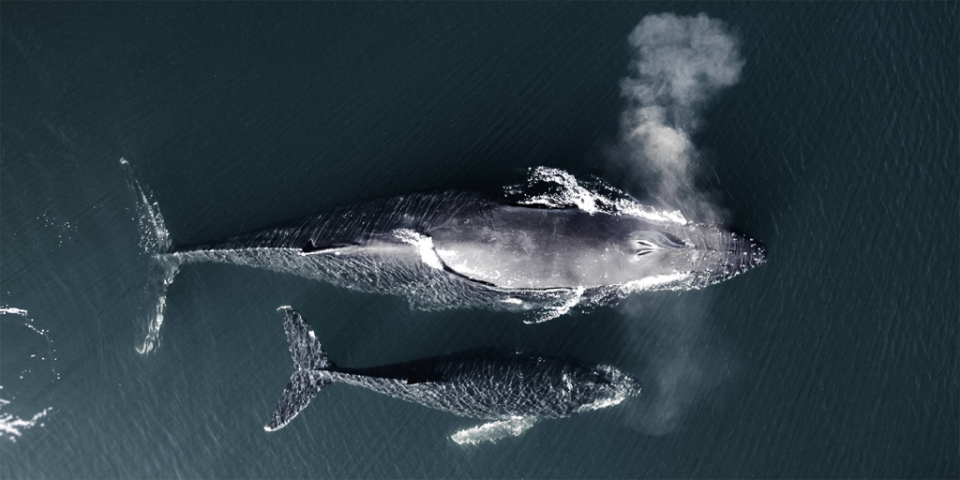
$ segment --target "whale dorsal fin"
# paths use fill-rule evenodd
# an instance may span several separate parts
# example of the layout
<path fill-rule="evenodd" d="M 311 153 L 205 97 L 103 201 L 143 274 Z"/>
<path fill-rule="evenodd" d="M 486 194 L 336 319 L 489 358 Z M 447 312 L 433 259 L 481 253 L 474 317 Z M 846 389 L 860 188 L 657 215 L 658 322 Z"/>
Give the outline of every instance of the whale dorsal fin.
<path fill-rule="evenodd" d="M 451 436 L 451 439 L 458 444 L 477 444 L 485 441 L 496 442 L 496 441 L 509 436 L 518 436 L 535 425 L 540 418 L 532 416 L 515 416 L 505 420 L 492 422 L 468 429 L 462 430 Z"/>

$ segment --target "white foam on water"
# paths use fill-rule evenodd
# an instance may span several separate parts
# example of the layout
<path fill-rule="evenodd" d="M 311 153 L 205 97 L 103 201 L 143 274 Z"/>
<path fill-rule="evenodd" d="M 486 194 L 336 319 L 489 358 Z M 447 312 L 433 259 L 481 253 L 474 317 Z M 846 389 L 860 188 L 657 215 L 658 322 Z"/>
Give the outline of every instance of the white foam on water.
<path fill-rule="evenodd" d="M 29 419 L 23 419 L 7 413 L 0 412 L 0 435 L 15 443 L 24 431 L 34 427 L 49 413 L 52 411 L 52 407 L 48 407 L 34 415 Z M 0 399 L 0 408 L 10 404 L 10 400 Z M 39 426 L 45 426 L 42 422 Z"/>
<path fill-rule="evenodd" d="M 46 407 L 27 420 L 8 413 L 0 412 L 0 436 L 14 442 L 27 430 L 37 425 L 39 421 L 52 411 L 52 407 Z M 51 375 L 52 374 L 56 380 L 60 380 L 60 374 L 56 370 L 52 362 L 56 361 L 56 350 L 52 348 L 52 341 L 49 336 L 49 330 L 39 328 L 33 324 L 33 319 L 28 317 L 28 310 L 7 306 L 1 306 L 0 314 L 9 314 L 18 315 L 27 318 L 21 325 L 43 337 L 47 341 Z M 10 404 L 10 400 L 0 398 L 0 409 Z M 29 369 L 22 372 L 19 378 L 23 379 L 25 374 L 32 371 Z M 48 357 L 41 354 L 40 361 L 48 361 Z M 30 358 L 36 358 L 38 353 L 30 354 Z M 39 423 L 40 427 L 45 424 Z"/>
<path fill-rule="evenodd" d="M 591 214 L 599 211 L 600 196 L 581 186 L 574 176 L 563 170 L 541 166 L 532 171 L 528 180 L 529 185 L 538 182 L 554 183 L 561 188 L 560 194 L 548 194 L 531 197 L 521 203 L 529 205 L 541 205 L 554 207 L 571 204 L 584 211 Z"/>
<path fill-rule="evenodd" d="M 583 185 L 571 174 L 559 169 L 540 166 L 530 171 L 527 188 L 539 183 L 553 184 L 557 187 L 554 192 L 528 196 L 518 202 L 522 205 L 538 205 L 553 208 L 575 207 L 589 214 L 602 213 L 617 215 L 631 216 L 649 221 L 674 224 L 685 225 L 689 223 L 679 210 L 673 211 L 665 211 L 641 204 L 622 191 L 597 180 L 596 183 L 605 190 L 611 192 L 612 196 L 601 193 L 598 188 Z M 520 193 L 525 187 L 511 186 L 505 189 L 509 192 Z"/>

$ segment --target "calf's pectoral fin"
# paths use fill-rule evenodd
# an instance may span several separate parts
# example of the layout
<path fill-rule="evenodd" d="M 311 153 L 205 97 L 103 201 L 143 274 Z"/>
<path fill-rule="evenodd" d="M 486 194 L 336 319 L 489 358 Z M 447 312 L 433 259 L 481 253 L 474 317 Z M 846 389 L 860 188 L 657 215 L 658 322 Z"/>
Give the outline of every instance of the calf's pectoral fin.
<path fill-rule="evenodd" d="M 540 418 L 533 416 L 516 416 L 506 420 L 496 421 L 460 431 L 451 436 L 451 439 L 458 444 L 477 444 L 486 441 L 495 442 L 498 440 L 511 436 L 518 436 L 535 425 Z"/>

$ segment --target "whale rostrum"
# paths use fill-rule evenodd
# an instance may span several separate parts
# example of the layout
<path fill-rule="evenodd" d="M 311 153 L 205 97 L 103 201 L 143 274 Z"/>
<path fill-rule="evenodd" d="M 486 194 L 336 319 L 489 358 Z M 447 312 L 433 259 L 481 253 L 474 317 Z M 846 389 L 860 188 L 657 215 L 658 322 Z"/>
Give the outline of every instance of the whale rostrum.
<path fill-rule="evenodd" d="M 275 413 L 264 428 L 268 431 L 275 431 L 285 426 L 306 407 L 321 389 L 332 383 L 344 383 L 362 387 L 403 400 L 466 417 L 489 420 L 489 423 L 455 433 L 450 438 L 460 444 L 472 444 L 519 435 L 542 419 L 566 417 L 619 404 L 629 397 L 639 395 L 641 389 L 637 379 L 609 366 L 588 367 L 571 360 L 492 349 L 483 349 L 371 368 L 344 368 L 333 363 L 323 351 L 315 333 L 296 310 L 286 306 L 279 309 L 285 316 L 284 326 L 296 370 L 282 395 Z"/>

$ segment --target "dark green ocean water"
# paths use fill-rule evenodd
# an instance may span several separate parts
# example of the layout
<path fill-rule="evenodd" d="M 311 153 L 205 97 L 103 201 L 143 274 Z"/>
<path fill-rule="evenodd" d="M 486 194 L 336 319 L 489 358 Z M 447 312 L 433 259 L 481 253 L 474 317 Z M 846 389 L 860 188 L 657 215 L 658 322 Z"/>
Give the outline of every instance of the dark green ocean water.
<path fill-rule="evenodd" d="M 646 478 L 957 478 L 960 474 L 960 300 L 960 43 L 957 2 L 746 3 L 217 3 L 1 3 L 0 8 L 0 305 L 27 311 L 0 315 L 0 462 L 2 478 Z M 522 180 L 528 168 L 545 164 L 582 176 L 597 175 L 643 199 L 645 186 L 609 156 L 625 105 L 619 90 L 631 58 L 626 36 L 645 15 L 664 12 L 717 18 L 738 38 L 744 65 L 738 81 L 707 103 L 696 135 L 698 188 L 713 199 L 731 225 L 767 243 L 770 261 L 752 272 L 701 291 L 639 294 L 620 303 L 530 326 L 513 314 L 473 310 L 415 311 L 402 298 L 365 294 L 275 273 L 227 265 L 188 265 L 169 289 L 162 347 L 149 357 L 136 354 L 135 309 L 150 264 L 139 246 L 136 211 L 119 159 L 127 158 L 154 193 L 176 241 L 205 241 L 347 202 L 432 188 L 497 186 Z M 379 365 L 486 345 L 573 356 L 585 362 L 613 364 L 650 382 L 643 396 L 616 407 L 540 424 L 519 437 L 465 449 L 447 436 L 480 423 L 344 385 L 329 386 L 289 427 L 270 435 L 262 431 L 292 370 L 277 306 L 298 307 L 315 327 L 332 359 L 349 366 Z"/>

